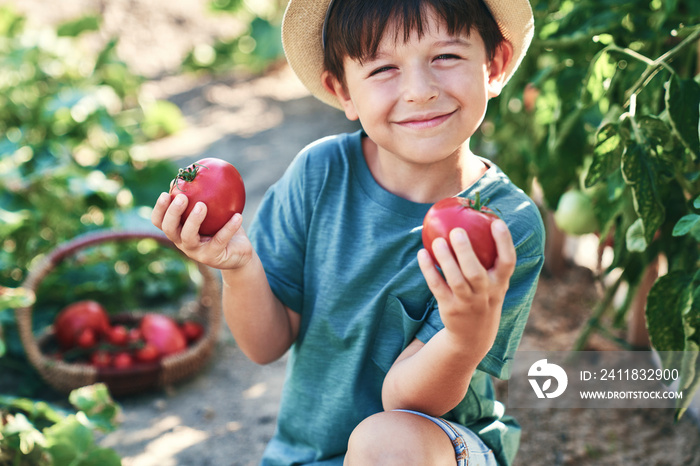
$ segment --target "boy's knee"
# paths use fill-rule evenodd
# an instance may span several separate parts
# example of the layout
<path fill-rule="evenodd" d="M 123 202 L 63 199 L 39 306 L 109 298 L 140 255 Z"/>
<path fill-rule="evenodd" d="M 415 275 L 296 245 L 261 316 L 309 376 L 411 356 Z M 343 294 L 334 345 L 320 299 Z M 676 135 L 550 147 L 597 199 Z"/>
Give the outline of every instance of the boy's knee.
<path fill-rule="evenodd" d="M 375 414 L 362 421 L 353 431 L 350 437 L 344 466 L 371 465 L 380 465 L 384 466 L 397 465 L 430 465 L 451 464 L 455 461 L 453 448 L 448 438 L 440 429 L 431 422 L 414 414 L 390 411 Z"/>

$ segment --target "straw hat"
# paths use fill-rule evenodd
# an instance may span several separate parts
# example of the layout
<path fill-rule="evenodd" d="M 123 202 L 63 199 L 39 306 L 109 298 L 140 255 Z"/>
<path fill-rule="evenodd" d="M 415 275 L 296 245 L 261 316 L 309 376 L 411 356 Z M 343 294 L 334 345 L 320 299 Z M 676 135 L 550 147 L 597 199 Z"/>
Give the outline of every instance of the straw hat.
<path fill-rule="evenodd" d="M 282 41 L 286 57 L 291 67 L 305 86 L 320 100 L 334 107 L 342 109 L 337 98 L 324 89 L 321 80 L 323 69 L 323 29 L 332 0 L 290 0 L 285 13 L 282 26 Z M 524 57 L 532 39 L 534 31 L 534 23 L 532 11 L 528 0 L 484 0 L 498 25 L 504 38 L 513 45 L 513 58 L 506 69 L 506 83 L 510 78 Z"/>

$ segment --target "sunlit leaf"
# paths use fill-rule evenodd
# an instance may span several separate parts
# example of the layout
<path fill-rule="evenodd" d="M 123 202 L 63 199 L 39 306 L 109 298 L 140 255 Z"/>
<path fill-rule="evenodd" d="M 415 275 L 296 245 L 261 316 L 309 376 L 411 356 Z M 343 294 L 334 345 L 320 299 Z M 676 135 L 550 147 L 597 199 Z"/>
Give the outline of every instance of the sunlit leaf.
<path fill-rule="evenodd" d="M 621 157 L 624 146 L 622 142 L 622 138 L 619 133 L 617 125 L 609 124 L 601 128 L 596 135 L 596 145 L 594 149 L 592 161 L 585 178 L 585 187 L 590 188 L 609 175 L 615 170 L 620 168 Z"/>

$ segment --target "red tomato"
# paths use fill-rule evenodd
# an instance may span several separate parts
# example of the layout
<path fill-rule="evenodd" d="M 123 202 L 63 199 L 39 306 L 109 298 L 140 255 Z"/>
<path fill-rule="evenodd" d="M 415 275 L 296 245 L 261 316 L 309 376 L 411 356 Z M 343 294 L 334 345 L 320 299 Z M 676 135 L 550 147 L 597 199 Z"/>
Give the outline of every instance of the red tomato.
<path fill-rule="evenodd" d="M 106 351 L 101 350 L 97 350 L 91 355 L 90 359 L 93 366 L 100 368 L 109 367 L 112 363 L 112 358 L 110 354 Z"/>
<path fill-rule="evenodd" d="M 133 343 L 142 341 L 142 336 L 141 332 L 139 328 L 133 328 L 129 330 L 128 335 L 128 341 Z"/>
<path fill-rule="evenodd" d="M 96 338 L 107 333 L 110 327 L 108 315 L 102 306 L 98 303 L 94 301 L 81 301 L 72 304 L 63 309 L 57 316 L 54 322 L 54 328 L 57 341 L 62 348 L 67 349 L 74 347 L 77 343 L 77 339 L 83 330 L 87 328 L 92 329 Z"/>
<path fill-rule="evenodd" d="M 121 325 L 118 325 L 111 328 L 107 336 L 110 343 L 117 346 L 123 346 L 128 342 L 129 332 L 125 326 Z"/>
<path fill-rule="evenodd" d="M 444 199 L 434 204 L 424 218 L 422 236 L 423 245 L 429 252 L 433 260 L 437 263 L 432 250 L 433 241 L 439 237 L 446 239 L 449 246 L 449 232 L 455 228 L 462 228 L 466 231 L 478 259 L 487 270 L 493 266 L 497 255 L 496 246 L 491 233 L 491 223 L 498 218 L 491 210 L 482 206 L 477 192 L 477 201 L 459 197 L 453 197 Z"/>
<path fill-rule="evenodd" d="M 169 317 L 161 314 L 148 314 L 143 317 L 140 326 L 141 332 L 146 343 L 155 347 L 161 355 L 171 355 L 183 351 L 187 346 L 185 337 L 176 322 Z"/>
<path fill-rule="evenodd" d="M 125 352 L 120 352 L 115 354 L 112 362 L 112 366 L 116 368 L 123 369 L 129 368 L 133 366 L 133 357 L 129 353 Z"/>
<path fill-rule="evenodd" d="M 190 321 L 186 321 L 181 325 L 181 329 L 188 343 L 191 343 L 201 338 L 204 333 L 204 329 L 202 325 L 196 322 Z"/>
<path fill-rule="evenodd" d="M 156 347 L 152 345 L 147 343 L 145 346 L 135 351 L 135 357 L 137 361 L 144 362 L 153 362 L 159 359 L 160 355 L 159 351 Z"/>
<path fill-rule="evenodd" d="M 197 202 L 202 201 L 207 207 L 207 215 L 200 227 L 199 235 L 212 236 L 236 213 L 242 213 L 245 203 L 245 188 L 241 175 L 234 166 L 223 160 L 215 158 L 203 158 L 185 169 L 181 169 L 171 185 L 170 192 L 171 199 L 183 192 L 189 199 L 188 205 L 182 216 L 181 223 L 185 222 Z"/>
<path fill-rule="evenodd" d="M 86 349 L 94 347 L 97 343 L 97 339 L 94 330 L 90 328 L 84 328 L 79 334 L 76 340 L 78 346 Z"/>

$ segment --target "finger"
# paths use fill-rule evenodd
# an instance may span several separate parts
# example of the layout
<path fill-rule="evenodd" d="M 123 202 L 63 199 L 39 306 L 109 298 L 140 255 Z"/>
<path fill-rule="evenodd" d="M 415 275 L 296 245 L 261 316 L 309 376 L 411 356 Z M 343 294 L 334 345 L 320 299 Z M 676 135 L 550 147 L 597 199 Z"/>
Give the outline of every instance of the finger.
<path fill-rule="evenodd" d="M 200 227 L 207 215 L 207 206 L 202 202 L 197 202 L 188 216 L 182 227 L 181 236 L 182 245 L 188 248 L 194 248 L 199 246 L 201 239 L 199 233 Z"/>
<path fill-rule="evenodd" d="M 242 224 L 242 215 L 239 213 L 235 213 L 232 217 L 214 236 L 211 241 L 213 242 L 221 247 L 225 247 L 229 243 L 233 237 L 239 230 Z"/>
<path fill-rule="evenodd" d="M 497 257 L 494 269 L 495 274 L 502 279 L 509 279 L 513 273 L 516 265 L 517 257 L 510 232 L 505 222 L 501 220 L 497 220 L 492 223 L 491 228 L 492 235 L 496 244 L 497 252 Z"/>
<path fill-rule="evenodd" d="M 470 286 L 466 281 L 456 257 L 453 251 L 444 238 L 436 238 L 432 246 L 434 255 L 442 270 L 446 282 L 453 293 L 471 292 Z"/>
<path fill-rule="evenodd" d="M 430 290 L 438 301 L 448 297 L 451 293 L 451 292 L 435 265 L 435 263 L 426 249 L 420 249 L 417 256 L 419 267 L 423 275 Z"/>
<path fill-rule="evenodd" d="M 487 272 L 481 263 L 475 251 L 472 243 L 466 231 L 462 228 L 455 228 L 450 233 L 450 242 L 455 253 L 463 279 L 468 283 L 472 290 L 477 291 L 482 290 L 486 282 Z"/>
<path fill-rule="evenodd" d="M 170 204 L 170 196 L 168 193 L 162 192 L 158 198 L 152 212 L 151 219 L 152 224 L 158 228 L 161 229 L 164 216 Z"/>
<path fill-rule="evenodd" d="M 161 228 L 169 239 L 176 244 L 180 242 L 180 224 L 182 215 L 187 207 L 188 199 L 185 195 L 178 194 L 168 207 L 162 222 Z"/>

